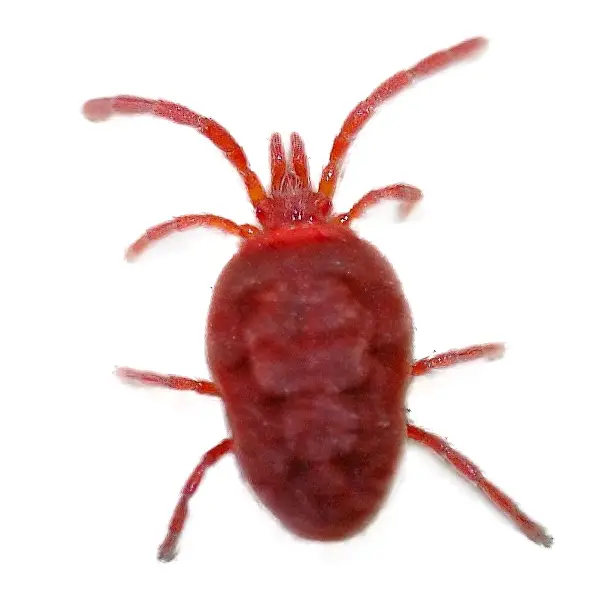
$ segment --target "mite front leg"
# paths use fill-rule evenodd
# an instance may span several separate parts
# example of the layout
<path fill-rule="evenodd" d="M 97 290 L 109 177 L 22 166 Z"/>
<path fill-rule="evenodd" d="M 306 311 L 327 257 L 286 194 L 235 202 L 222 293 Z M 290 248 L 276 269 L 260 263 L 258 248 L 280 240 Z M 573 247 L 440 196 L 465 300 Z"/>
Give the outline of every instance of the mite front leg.
<path fill-rule="evenodd" d="M 505 346 L 501 343 L 491 343 L 487 344 L 475 345 L 460 349 L 451 350 L 440 354 L 436 354 L 418 361 L 413 364 L 412 372 L 413 376 L 423 375 L 437 369 L 447 368 L 457 364 L 483 358 L 491 360 L 497 359 L 503 357 Z"/>
<path fill-rule="evenodd" d="M 97 98 L 87 101 L 83 107 L 84 116 L 91 121 L 104 121 L 115 115 L 126 115 L 149 114 L 175 123 L 193 128 L 199 133 L 207 138 L 218 148 L 222 151 L 227 159 L 238 172 L 244 181 L 249 196 L 254 206 L 260 204 L 266 197 L 266 193 L 257 176 L 250 168 L 248 161 L 243 150 L 239 144 L 225 128 L 214 120 L 198 114 L 183 106 L 168 101 L 150 99 L 133 96 L 121 95 L 121 96 Z"/>
<path fill-rule="evenodd" d="M 549 548 L 553 542 L 553 538 L 547 533 L 543 527 L 531 519 L 521 511 L 516 502 L 485 478 L 477 466 L 467 458 L 451 447 L 446 440 L 438 436 L 409 423 L 407 432 L 408 437 L 428 447 L 454 467 L 456 471 L 480 489 L 526 536 L 535 543 Z"/>
<path fill-rule="evenodd" d="M 355 107 L 347 117 L 333 143 L 328 163 L 323 169 L 318 191 L 328 198 L 332 198 L 339 179 L 342 164 L 355 137 L 382 104 L 420 79 L 437 72 L 456 62 L 470 57 L 485 46 L 486 40 L 482 38 L 473 38 L 440 52 L 435 53 L 420 61 L 411 68 L 397 73 L 389 78 L 381 84 L 364 100 Z"/>
<path fill-rule="evenodd" d="M 393 199 L 400 202 L 403 216 L 407 216 L 414 206 L 422 197 L 422 192 L 415 187 L 403 184 L 396 184 L 370 191 L 366 194 L 346 213 L 339 214 L 332 217 L 333 220 L 343 224 L 349 224 L 355 219 L 359 217 L 369 208 L 382 200 L 389 199 Z"/>
<path fill-rule="evenodd" d="M 244 239 L 248 238 L 260 231 L 260 229 L 250 224 L 239 225 L 232 221 L 223 217 L 207 214 L 197 214 L 193 215 L 183 215 L 155 226 L 149 229 L 135 242 L 129 247 L 126 253 L 126 259 L 130 261 L 134 259 L 151 245 L 157 241 L 166 237 L 173 233 L 185 231 L 189 229 L 200 227 L 211 227 L 240 237 Z"/>
<path fill-rule="evenodd" d="M 162 375 L 154 372 L 137 370 L 123 367 L 116 368 L 116 375 L 126 382 L 162 387 L 175 390 L 192 391 L 205 395 L 220 396 L 219 392 L 214 384 L 208 381 L 191 379 L 174 375 Z"/>
<path fill-rule="evenodd" d="M 213 465 L 221 458 L 233 449 L 233 440 L 229 438 L 224 440 L 205 454 L 198 465 L 191 474 L 181 492 L 181 497 L 175 509 L 168 528 L 168 532 L 158 551 L 158 559 L 163 562 L 169 562 L 174 559 L 177 553 L 177 544 L 185 523 L 188 512 L 188 504 L 190 499 L 193 495 L 201 482 L 207 469 Z"/>

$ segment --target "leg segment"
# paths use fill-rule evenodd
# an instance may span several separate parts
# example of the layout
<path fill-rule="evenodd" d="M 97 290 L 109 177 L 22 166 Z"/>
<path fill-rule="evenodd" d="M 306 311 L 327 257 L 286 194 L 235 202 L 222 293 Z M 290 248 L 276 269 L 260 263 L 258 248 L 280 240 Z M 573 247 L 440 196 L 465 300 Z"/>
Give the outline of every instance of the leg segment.
<path fill-rule="evenodd" d="M 210 227 L 245 238 L 252 236 L 260 230 L 256 227 L 248 224 L 239 225 L 223 217 L 207 214 L 201 214 L 197 215 L 183 215 L 155 226 L 149 229 L 135 242 L 127 249 L 126 256 L 126 260 L 133 260 L 146 249 L 151 244 L 173 233 L 199 227 Z"/>
<path fill-rule="evenodd" d="M 552 545 L 553 539 L 542 526 L 536 523 L 523 513 L 515 502 L 483 476 L 478 467 L 467 458 L 452 448 L 445 439 L 413 425 L 408 423 L 408 437 L 428 447 L 454 467 L 456 471 L 476 486 L 531 540 L 537 544 L 547 547 Z"/>
<path fill-rule="evenodd" d="M 503 356 L 504 352 L 504 344 L 500 343 L 490 343 L 488 344 L 476 345 L 460 349 L 451 350 L 447 352 L 433 355 L 418 361 L 413 364 L 412 372 L 413 376 L 423 375 L 437 369 L 446 368 L 464 362 L 466 362 L 481 358 L 486 358 L 490 360 L 497 359 Z"/>
<path fill-rule="evenodd" d="M 175 558 L 177 551 L 177 544 L 185 523 L 188 511 L 188 503 L 202 480 L 207 469 L 212 466 L 221 458 L 232 450 L 232 439 L 225 439 L 205 454 L 198 465 L 191 474 L 181 492 L 181 496 L 172 516 L 168 529 L 168 532 L 158 551 L 158 559 L 163 562 L 169 562 Z"/>
<path fill-rule="evenodd" d="M 198 114 L 185 107 L 174 103 L 161 100 L 155 100 L 131 96 L 116 96 L 114 97 L 98 98 L 90 100 L 83 105 L 83 113 L 90 121 L 103 121 L 115 114 L 131 115 L 136 114 L 150 114 L 183 125 L 191 127 L 206 137 L 223 152 L 228 160 L 236 169 L 243 179 L 251 200 L 255 206 L 266 197 L 266 193 L 262 186 L 258 177 L 250 168 L 244 152 L 240 146 L 225 128 L 213 120 Z"/>
<path fill-rule="evenodd" d="M 363 101 L 358 104 L 350 113 L 343 124 L 340 132 L 334 140 L 328 163 L 323 170 L 319 186 L 319 192 L 332 199 L 338 181 L 341 165 L 353 140 L 378 107 L 386 101 L 420 78 L 430 75 L 460 60 L 470 57 L 478 50 L 485 46 L 486 42 L 483 38 L 472 38 L 444 51 L 435 53 L 421 61 L 408 70 L 398 72 L 380 85 Z"/>
<path fill-rule="evenodd" d="M 162 375 L 154 372 L 137 370 L 129 368 L 120 367 L 116 369 L 116 375 L 127 382 L 144 384 L 176 390 L 189 391 L 194 391 L 202 395 L 221 396 L 215 385 L 211 382 L 203 380 L 196 380 L 174 375 Z"/>
<path fill-rule="evenodd" d="M 418 189 L 409 185 L 397 184 L 374 190 L 366 194 L 346 213 L 339 214 L 334 216 L 333 220 L 343 224 L 349 224 L 354 220 L 359 217 L 370 207 L 384 199 L 394 199 L 401 202 L 401 209 L 403 216 L 407 216 L 414 206 L 422 197 L 422 192 Z"/>

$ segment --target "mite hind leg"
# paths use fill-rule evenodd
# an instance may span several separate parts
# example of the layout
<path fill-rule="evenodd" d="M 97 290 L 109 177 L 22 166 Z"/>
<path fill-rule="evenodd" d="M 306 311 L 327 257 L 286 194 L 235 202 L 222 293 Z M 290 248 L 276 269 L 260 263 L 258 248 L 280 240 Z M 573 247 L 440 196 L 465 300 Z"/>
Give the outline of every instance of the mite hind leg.
<path fill-rule="evenodd" d="M 504 354 L 505 346 L 501 343 L 489 343 L 466 347 L 461 349 L 455 349 L 419 360 L 413 364 L 412 371 L 413 376 L 423 375 L 437 369 L 447 368 L 457 364 L 483 358 L 490 360 L 501 358 Z"/>
<path fill-rule="evenodd" d="M 487 479 L 476 465 L 466 457 L 451 447 L 445 439 L 409 423 L 407 433 L 409 438 L 428 447 L 454 467 L 457 472 L 473 484 L 508 518 L 531 540 L 540 546 L 551 547 L 553 539 L 544 528 L 526 515 L 513 500 Z"/>
<path fill-rule="evenodd" d="M 233 446 L 233 442 L 231 438 L 227 438 L 214 447 L 205 454 L 188 479 L 184 486 L 168 527 L 168 531 L 158 551 L 158 559 L 163 562 L 169 562 L 173 560 L 177 553 L 177 544 L 182 532 L 188 513 L 188 504 L 190 499 L 196 491 L 204 476 L 207 469 L 212 466 L 228 453 L 232 451 Z"/>

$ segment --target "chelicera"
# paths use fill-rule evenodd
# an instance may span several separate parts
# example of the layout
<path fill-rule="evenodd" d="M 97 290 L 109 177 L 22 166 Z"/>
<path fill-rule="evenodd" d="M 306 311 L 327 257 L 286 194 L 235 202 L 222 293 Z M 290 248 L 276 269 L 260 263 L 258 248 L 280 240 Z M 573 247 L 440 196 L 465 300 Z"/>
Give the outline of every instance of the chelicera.
<path fill-rule="evenodd" d="M 350 112 L 334 142 L 317 189 L 311 185 L 304 143 L 297 133 L 291 135 L 289 154 L 285 152 L 279 133 L 270 140 L 271 186 L 267 192 L 249 165 L 242 148 L 221 125 L 184 107 L 165 101 L 126 96 L 92 99 L 83 106 L 86 118 L 98 122 L 116 114 L 151 114 L 195 129 L 219 148 L 242 177 L 260 225 L 240 224 L 212 214 L 184 215 L 150 228 L 130 247 L 126 255 L 133 260 L 151 244 L 172 233 L 202 226 L 219 229 L 241 238 L 240 248 L 223 270 L 215 287 L 208 319 L 206 346 L 208 363 L 214 382 L 124 368 L 117 369 L 124 380 L 222 397 L 231 435 L 206 453 L 185 484 L 158 555 L 165 562 L 174 558 L 191 499 L 208 468 L 228 453 L 234 452 L 243 476 L 263 504 L 293 533 L 314 540 L 341 540 L 359 532 L 373 519 L 386 498 L 407 438 L 425 445 L 475 485 L 533 542 L 549 548 L 553 539 L 485 476 L 471 461 L 451 447 L 446 440 L 408 421 L 404 398 L 412 379 L 438 369 L 480 358 L 497 358 L 504 352 L 502 343 L 482 344 L 413 360 L 413 321 L 399 282 L 388 262 L 376 249 L 356 236 L 348 225 L 382 199 L 397 199 L 406 214 L 422 196 L 416 187 L 398 183 L 366 193 L 347 213 L 334 214 L 331 207 L 343 160 L 353 139 L 381 104 L 417 80 L 473 54 L 485 45 L 485 39 L 474 38 L 432 55 L 387 79 Z"/>

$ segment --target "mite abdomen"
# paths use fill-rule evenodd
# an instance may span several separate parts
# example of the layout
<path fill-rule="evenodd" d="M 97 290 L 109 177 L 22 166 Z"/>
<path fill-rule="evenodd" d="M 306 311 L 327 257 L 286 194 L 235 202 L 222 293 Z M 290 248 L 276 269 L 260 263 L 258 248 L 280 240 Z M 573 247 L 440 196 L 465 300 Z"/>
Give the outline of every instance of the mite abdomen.
<path fill-rule="evenodd" d="M 284 395 L 324 391 L 332 394 L 359 385 L 369 371 L 368 347 L 373 330 L 371 312 L 357 301 L 348 285 L 338 277 L 309 272 L 301 274 L 294 280 L 276 280 L 255 293 L 243 327 L 252 374 L 265 394 Z"/>
<path fill-rule="evenodd" d="M 404 393 L 409 380 L 412 357 L 412 323 L 398 282 L 386 260 L 372 247 L 349 232 L 344 237 L 270 247 L 268 253 L 261 247 L 244 246 L 226 267 L 216 287 L 210 312 L 207 342 L 209 365 L 225 402 L 236 454 L 243 474 L 259 498 L 291 530 L 304 537 L 323 540 L 344 538 L 361 529 L 373 517 L 388 491 L 405 438 Z"/>

